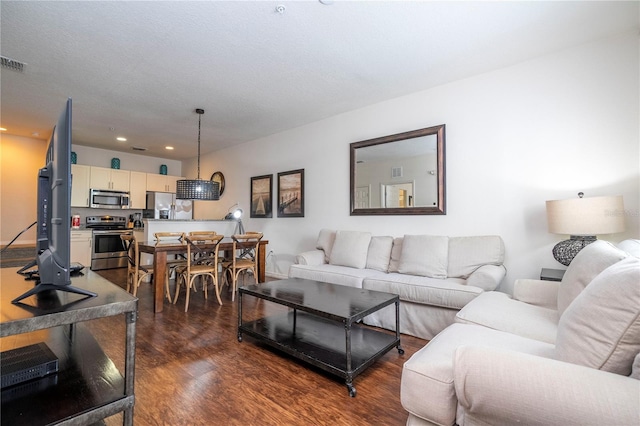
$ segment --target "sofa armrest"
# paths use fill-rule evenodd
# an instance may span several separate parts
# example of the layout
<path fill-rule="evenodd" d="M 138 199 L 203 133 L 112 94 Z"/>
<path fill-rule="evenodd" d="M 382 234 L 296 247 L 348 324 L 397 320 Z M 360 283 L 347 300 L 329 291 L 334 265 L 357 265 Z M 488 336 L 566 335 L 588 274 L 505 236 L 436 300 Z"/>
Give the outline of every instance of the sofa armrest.
<path fill-rule="evenodd" d="M 538 425 L 561 424 L 569 425 L 640 424 L 640 381 L 635 379 L 591 368 L 509 350 L 484 347 L 462 346 L 456 350 L 454 357 L 454 385 L 459 404 L 463 412 L 458 424 L 515 424 Z"/>
<path fill-rule="evenodd" d="M 466 282 L 467 285 L 481 288 L 486 291 L 492 291 L 496 289 L 506 274 L 506 268 L 502 265 L 483 265 L 470 274 Z"/>
<path fill-rule="evenodd" d="M 558 305 L 557 301 L 560 282 L 532 279 L 517 279 L 514 284 L 513 298 L 526 303 L 535 305 L 556 310 Z"/>
<path fill-rule="evenodd" d="M 325 256 L 323 250 L 315 249 L 317 250 L 313 250 L 301 253 L 296 256 L 296 264 L 307 265 L 320 265 L 325 263 Z"/>

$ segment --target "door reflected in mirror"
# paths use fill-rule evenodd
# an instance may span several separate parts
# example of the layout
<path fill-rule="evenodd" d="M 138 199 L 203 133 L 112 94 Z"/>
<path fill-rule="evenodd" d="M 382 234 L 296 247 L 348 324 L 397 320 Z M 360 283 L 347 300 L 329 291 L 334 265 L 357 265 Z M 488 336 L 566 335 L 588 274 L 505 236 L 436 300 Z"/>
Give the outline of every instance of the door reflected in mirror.
<path fill-rule="evenodd" d="M 354 143 L 350 145 L 351 174 L 350 179 L 351 215 L 399 215 L 422 214 L 445 214 L 445 169 L 444 165 L 445 125 L 441 125 Z"/>

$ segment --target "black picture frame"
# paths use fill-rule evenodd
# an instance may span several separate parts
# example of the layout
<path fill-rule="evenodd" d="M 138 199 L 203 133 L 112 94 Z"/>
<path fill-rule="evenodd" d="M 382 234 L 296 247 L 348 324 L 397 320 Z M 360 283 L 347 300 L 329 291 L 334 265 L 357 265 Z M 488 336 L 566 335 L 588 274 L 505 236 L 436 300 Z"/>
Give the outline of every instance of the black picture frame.
<path fill-rule="evenodd" d="M 273 186 L 273 174 L 265 175 L 251 177 L 251 185 L 250 214 L 250 218 L 272 218 L 273 202 L 272 203 Z"/>
<path fill-rule="evenodd" d="M 278 217 L 304 217 L 304 169 L 298 169 L 285 172 L 278 173 L 278 194 L 277 203 Z"/>

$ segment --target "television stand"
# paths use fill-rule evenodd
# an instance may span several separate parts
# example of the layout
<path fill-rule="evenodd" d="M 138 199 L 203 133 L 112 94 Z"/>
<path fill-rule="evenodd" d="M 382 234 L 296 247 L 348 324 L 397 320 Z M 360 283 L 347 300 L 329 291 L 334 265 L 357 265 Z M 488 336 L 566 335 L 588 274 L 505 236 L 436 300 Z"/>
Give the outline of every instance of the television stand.
<path fill-rule="evenodd" d="M 83 295 L 87 297 L 95 297 L 98 295 L 93 292 L 68 285 L 64 285 L 48 284 L 39 283 L 35 287 L 12 300 L 12 304 L 17 304 L 21 301 L 26 298 L 44 291 L 55 290 Z"/>

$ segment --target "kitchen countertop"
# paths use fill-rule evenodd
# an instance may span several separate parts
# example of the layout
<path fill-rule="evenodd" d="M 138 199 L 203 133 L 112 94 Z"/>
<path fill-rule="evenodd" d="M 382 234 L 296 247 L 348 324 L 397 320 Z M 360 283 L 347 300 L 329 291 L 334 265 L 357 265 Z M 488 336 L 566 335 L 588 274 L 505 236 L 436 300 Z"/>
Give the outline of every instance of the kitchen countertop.
<path fill-rule="evenodd" d="M 231 222 L 234 220 L 214 219 L 150 219 L 146 218 L 142 220 L 144 221 L 153 222 L 163 222 L 161 223 L 168 222 Z"/>

